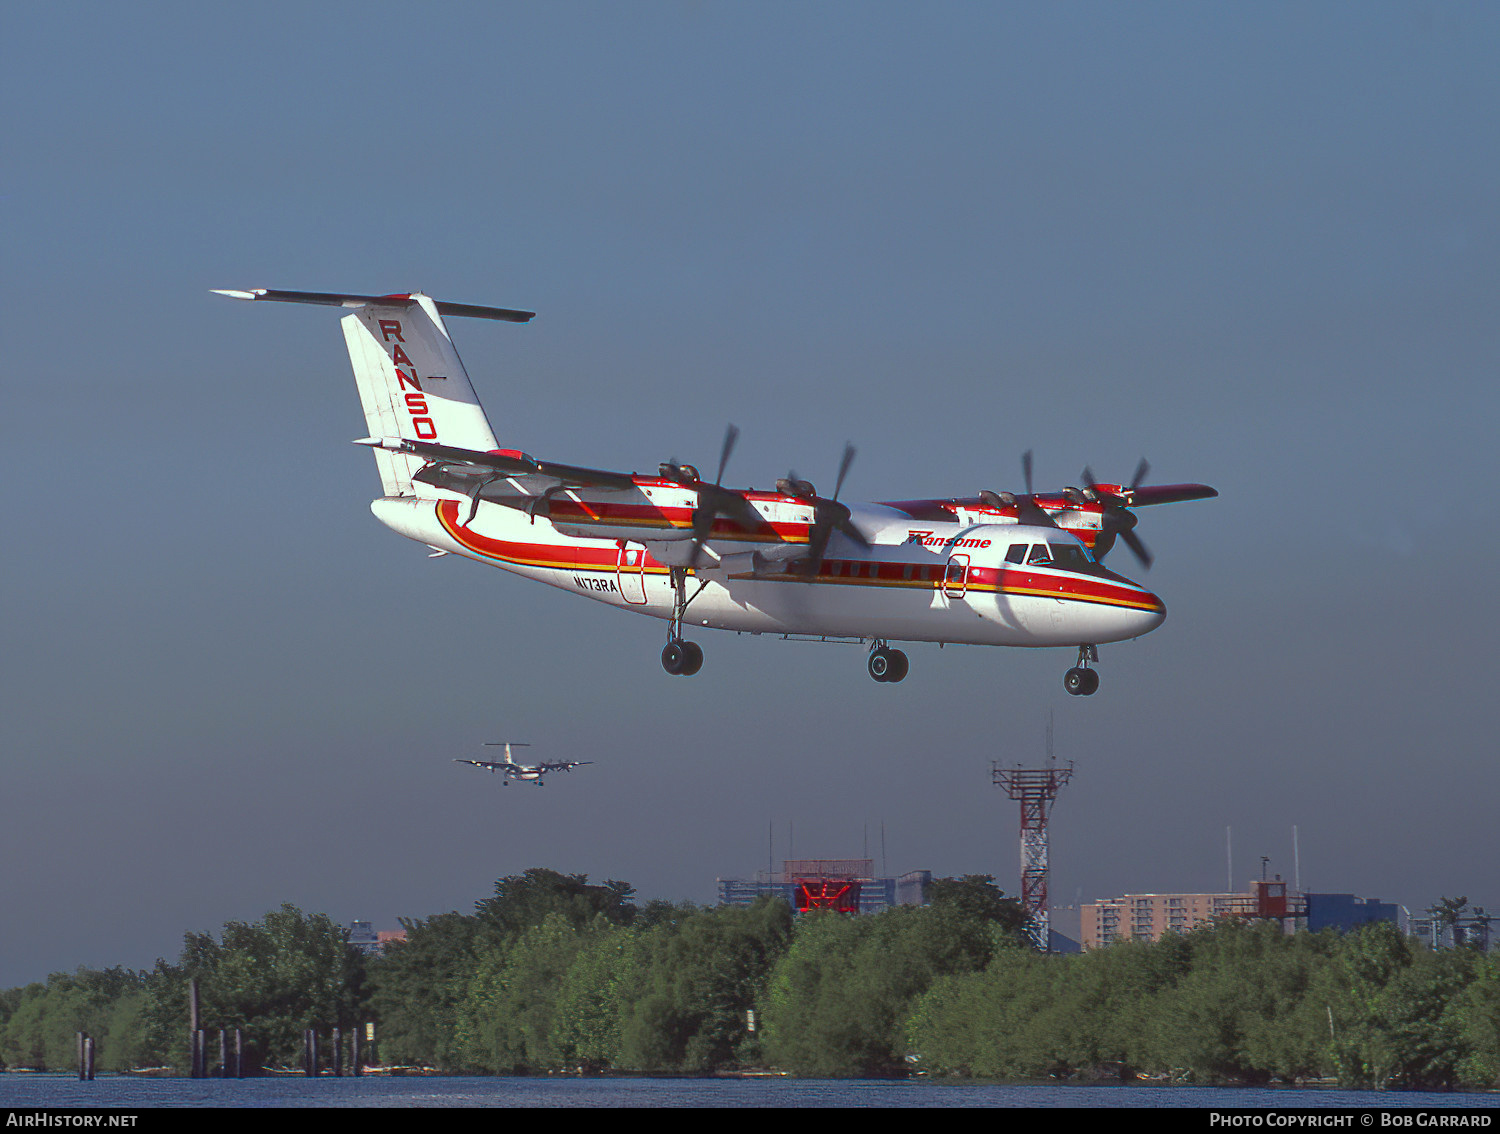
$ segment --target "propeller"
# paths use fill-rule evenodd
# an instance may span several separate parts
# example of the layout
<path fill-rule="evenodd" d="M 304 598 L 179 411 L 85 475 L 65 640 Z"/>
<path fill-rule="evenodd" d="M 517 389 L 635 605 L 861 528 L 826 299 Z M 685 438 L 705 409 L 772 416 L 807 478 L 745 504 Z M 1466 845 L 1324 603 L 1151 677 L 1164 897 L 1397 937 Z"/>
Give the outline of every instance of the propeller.
<path fill-rule="evenodd" d="M 980 491 L 980 500 L 992 507 L 998 508 L 1004 506 L 1017 508 L 1018 523 L 1034 526 L 1058 527 L 1052 516 L 1036 503 L 1033 487 L 1033 452 L 1029 449 L 1022 454 L 1022 466 L 1026 492 L 1022 495 L 1005 492 Z"/>
<path fill-rule="evenodd" d="M 731 423 L 727 426 L 715 479 L 711 484 L 703 483 L 696 467 L 689 465 L 680 465 L 674 460 L 661 465 L 661 474 L 665 478 L 696 489 L 699 502 L 692 513 L 693 543 L 689 566 L 696 568 L 701 558 L 703 546 L 711 535 L 715 520 L 720 516 L 730 517 L 747 529 L 754 529 L 761 521 L 760 515 L 739 492 L 722 487 L 723 476 L 739 435 L 739 429 Z"/>
<path fill-rule="evenodd" d="M 1080 491 L 1084 497 L 1103 506 L 1101 532 L 1095 543 L 1094 552 L 1096 558 L 1101 560 L 1112 547 L 1117 536 L 1125 542 L 1145 569 L 1149 569 L 1155 558 L 1134 530 L 1139 519 L 1128 506 L 1151 467 L 1144 456 L 1140 461 L 1129 485 L 1122 486 L 1118 493 L 1100 488 L 1090 468 L 1085 466 L 1082 476 L 1086 487 Z"/>
<path fill-rule="evenodd" d="M 778 491 L 813 504 L 814 516 L 809 535 L 808 557 L 800 561 L 809 581 L 820 573 L 828 543 L 835 529 L 867 550 L 871 545 L 868 539 L 852 521 L 849 508 L 837 501 L 857 449 L 847 442 L 840 463 L 833 496 L 827 499 L 818 497 L 815 488 L 810 482 L 799 480 L 794 471 L 786 478 L 777 480 Z"/>

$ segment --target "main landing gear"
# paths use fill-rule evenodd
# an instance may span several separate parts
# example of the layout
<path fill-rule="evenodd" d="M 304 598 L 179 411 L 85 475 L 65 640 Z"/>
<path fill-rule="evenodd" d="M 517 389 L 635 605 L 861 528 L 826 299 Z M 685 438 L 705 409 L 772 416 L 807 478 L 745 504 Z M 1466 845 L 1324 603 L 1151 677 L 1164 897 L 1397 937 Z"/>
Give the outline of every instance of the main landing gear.
<path fill-rule="evenodd" d="M 907 675 L 909 665 L 907 656 L 903 651 L 890 648 L 884 640 L 876 640 L 870 652 L 867 663 L 868 672 L 876 682 L 898 683 Z"/>
<path fill-rule="evenodd" d="M 707 581 L 702 582 L 692 596 L 686 594 L 687 569 L 680 567 L 670 567 L 670 575 L 674 590 L 673 614 L 669 622 L 667 642 L 662 652 L 661 660 L 664 670 L 670 675 L 691 676 L 700 671 L 705 657 L 700 646 L 681 637 L 683 617 L 687 606 L 707 586 Z"/>
<path fill-rule="evenodd" d="M 1092 695 L 1099 688 L 1099 674 L 1088 666 L 1098 661 L 1097 647 L 1092 645 L 1080 645 L 1077 666 L 1067 671 L 1064 680 L 1065 688 L 1070 695 L 1081 696 Z"/>
<path fill-rule="evenodd" d="M 704 658 L 702 649 L 696 643 L 670 636 L 662 652 L 661 658 L 662 666 L 668 674 L 686 676 L 694 675 L 701 669 Z"/>

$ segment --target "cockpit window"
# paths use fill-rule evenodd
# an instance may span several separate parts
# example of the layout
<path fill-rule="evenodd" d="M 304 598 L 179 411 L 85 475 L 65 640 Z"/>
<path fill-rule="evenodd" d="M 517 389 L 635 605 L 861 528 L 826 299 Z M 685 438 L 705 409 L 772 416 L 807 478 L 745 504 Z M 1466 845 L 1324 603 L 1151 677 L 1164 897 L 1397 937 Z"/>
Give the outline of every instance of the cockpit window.
<path fill-rule="evenodd" d="M 1103 569 L 1087 550 L 1082 545 L 1058 543 L 1049 545 L 1051 552 L 1051 561 L 1050 565 L 1059 569 L 1082 574 L 1102 574 Z M 1037 562 L 1034 549 L 1032 562 Z"/>
<path fill-rule="evenodd" d="M 1040 566 L 1087 575 L 1104 576 L 1109 574 L 1084 545 L 1059 542 L 1058 543 L 1010 544 L 1005 558 L 1007 563 Z"/>

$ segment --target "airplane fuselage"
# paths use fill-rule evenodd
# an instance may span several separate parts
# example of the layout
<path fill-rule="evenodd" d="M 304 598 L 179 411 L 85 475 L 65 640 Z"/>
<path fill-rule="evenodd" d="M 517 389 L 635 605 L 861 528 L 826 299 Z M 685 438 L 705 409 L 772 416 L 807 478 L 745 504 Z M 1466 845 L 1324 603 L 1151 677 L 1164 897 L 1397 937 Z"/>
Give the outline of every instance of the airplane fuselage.
<path fill-rule="evenodd" d="M 682 624 L 743 632 L 1050 648 L 1120 641 L 1149 632 L 1164 621 L 1164 604 L 1150 592 L 1096 565 L 1088 574 L 1007 560 L 1012 548 L 1074 540 L 1057 530 L 1012 524 L 968 524 L 915 521 L 895 509 L 874 505 L 854 508 L 853 517 L 871 541 L 867 549 L 835 533 L 816 576 L 793 570 L 789 564 L 755 563 L 751 552 L 686 569 L 693 597 Z M 371 509 L 381 521 L 408 538 L 626 610 L 671 620 L 676 593 L 670 561 L 688 542 L 661 544 L 662 528 L 648 523 L 623 524 L 620 539 L 579 538 L 565 534 L 569 509 L 552 502 L 553 519 L 485 501 L 391 497 L 375 500 Z M 600 510 L 588 508 L 596 525 Z M 786 535 L 772 537 L 783 547 Z"/>

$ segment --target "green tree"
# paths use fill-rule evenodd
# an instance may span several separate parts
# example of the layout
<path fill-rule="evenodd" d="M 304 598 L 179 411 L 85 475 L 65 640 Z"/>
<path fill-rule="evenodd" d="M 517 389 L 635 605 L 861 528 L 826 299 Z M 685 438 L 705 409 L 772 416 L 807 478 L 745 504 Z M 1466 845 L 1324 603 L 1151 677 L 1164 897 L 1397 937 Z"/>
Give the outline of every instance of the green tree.
<path fill-rule="evenodd" d="M 1333 936 L 1287 935 L 1273 923 L 1226 922 L 1192 932 L 1185 940 L 1189 951 L 1188 969 L 1172 987 L 1163 990 L 1152 1007 L 1155 1024 L 1144 1032 L 1144 1042 L 1135 1048 L 1137 1058 L 1149 1067 L 1166 1068 L 1199 1081 L 1268 1082 L 1272 1077 L 1288 1080 L 1319 1076 L 1326 1057 L 1326 1031 L 1314 1012 L 1305 1011 L 1306 995 L 1313 971 L 1337 941 Z"/>
<path fill-rule="evenodd" d="M 1473 951 L 1416 949 L 1389 923 L 1373 923 L 1345 936 L 1328 966 L 1320 972 L 1310 994 L 1323 1004 L 1329 1021 L 1331 1062 L 1342 1086 L 1380 1089 L 1424 1087 L 1442 1088 L 1456 1081 L 1459 1067 L 1468 1055 L 1462 1040 L 1464 1029 L 1447 1008 L 1469 981 L 1478 956 Z"/>
<path fill-rule="evenodd" d="M 161 960 L 148 982 L 149 997 L 145 1012 L 148 1037 L 179 1066 L 188 1065 L 188 984 L 197 978 L 200 991 L 200 1026 L 210 1029 L 242 1028 L 247 1041 L 247 1065 L 252 1070 L 258 1065 L 294 1065 L 301 1060 L 303 1030 L 353 1027 L 367 1012 L 363 954 L 348 944 L 348 932 L 323 914 L 308 915 L 286 903 L 256 923 L 230 922 L 223 927 L 221 943 L 206 933 L 186 933 L 180 961 L 174 966 Z"/>
<path fill-rule="evenodd" d="M 500 945 L 500 933 L 474 916 L 454 912 L 421 920 L 401 919 L 406 939 L 389 942 L 380 957 L 371 962 L 372 1007 L 379 1021 L 379 1056 L 386 1063 L 423 1065 L 450 1071 L 467 1069 L 457 1036 L 458 1013 L 467 996 L 481 948 Z"/>
<path fill-rule="evenodd" d="M 6 1023 L 4 1031 L 0 1035 L 0 1059 L 10 1068 L 21 1067 L 42 1070 L 48 1069 L 48 1054 L 44 1022 L 46 1017 L 48 989 L 46 984 L 35 982 L 19 990 Z"/>
<path fill-rule="evenodd" d="M 1038 1024 L 1057 995 L 1058 986 L 1072 959 L 1042 955 L 1020 948 L 1000 950 L 983 971 L 942 976 L 916 1001 L 907 1023 L 908 1044 L 919 1067 L 930 1072 L 1010 1080 L 1042 1078 L 1053 1072 L 1056 1060 Z"/>
<path fill-rule="evenodd" d="M 554 1042 L 566 1065 L 596 1070 L 624 1066 L 621 1042 L 622 1015 L 640 994 L 645 972 L 645 952 L 641 943 L 641 926 L 628 927 L 613 926 L 592 935 L 578 950 L 558 989 L 554 1013 Z"/>
<path fill-rule="evenodd" d="M 1456 1063 L 1456 1073 L 1461 1084 L 1471 1089 L 1492 1089 L 1500 1086 L 1500 956 L 1490 954 L 1476 959 L 1467 985 L 1446 1010 L 1447 1023 L 1462 1044 L 1463 1051 Z"/>
<path fill-rule="evenodd" d="M 143 997 L 143 974 L 118 967 L 106 970 L 79 969 L 73 973 L 52 973 L 45 985 L 38 983 L 13 991 L 6 999 L 12 1005 L 4 1025 L 0 1025 L 0 1065 L 35 1067 L 41 1069 L 74 1069 L 77 1064 L 77 1033 L 81 1031 L 95 1038 L 96 1064 L 102 1070 L 124 1070 L 138 1065 L 145 1053 L 138 1009 Z"/>
<path fill-rule="evenodd" d="M 927 892 L 929 907 L 940 910 L 950 909 L 962 915 L 995 924 L 1004 935 L 1020 946 L 1029 946 L 1030 940 L 1027 934 L 1029 919 L 1020 901 L 1005 896 L 1004 891 L 994 884 L 993 874 L 934 879 Z"/>
<path fill-rule="evenodd" d="M 1169 933 L 1157 942 L 1127 940 L 1080 955 L 1061 958 L 1065 973 L 1057 982 L 1055 995 L 1041 1008 L 1031 1028 L 1038 1057 L 1043 1058 L 1049 1075 L 1067 1078 L 1082 1073 L 1096 1075 L 1111 1071 L 1124 1077 L 1139 1067 L 1152 1065 L 1150 1054 L 1145 1048 L 1157 1023 L 1156 1004 L 1163 992 L 1174 987 L 1189 967 L 1189 947 L 1184 937 Z"/>
<path fill-rule="evenodd" d="M 764 1051 L 769 1062 L 798 1074 L 814 1076 L 881 1075 L 904 1069 L 907 1046 L 906 1025 L 916 1000 L 940 976 L 982 969 L 996 950 L 994 924 L 951 909 L 900 907 L 865 918 L 824 912 L 802 917 L 790 949 L 773 971 L 765 1014 Z"/>
<path fill-rule="evenodd" d="M 639 994 L 622 1002 L 621 1058 L 627 1066 L 649 1070 L 680 1070 L 701 1073 L 757 1058 L 759 1052 L 749 1043 L 748 1014 L 762 995 L 771 967 L 786 950 L 793 929 L 790 907 L 780 898 L 763 897 L 747 908 L 727 906 L 688 912 L 673 920 L 664 919 L 640 936 L 641 986 Z"/>
<path fill-rule="evenodd" d="M 585 874 L 565 875 L 545 868 L 532 868 L 522 874 L 502 878 L 495 883 L 495 897 L 476 903 L 476 912 L 481 921 L 507 936 L 517 934 L 542 924 L 549 914 L 558 913 L 575 929 L 587 928 L 600 915 L 613 924 L 629 924 L 636 914 L 636 908 L 631 901 L 635 890 L 625 882 L 613 881 L 590 885 Z"/>

